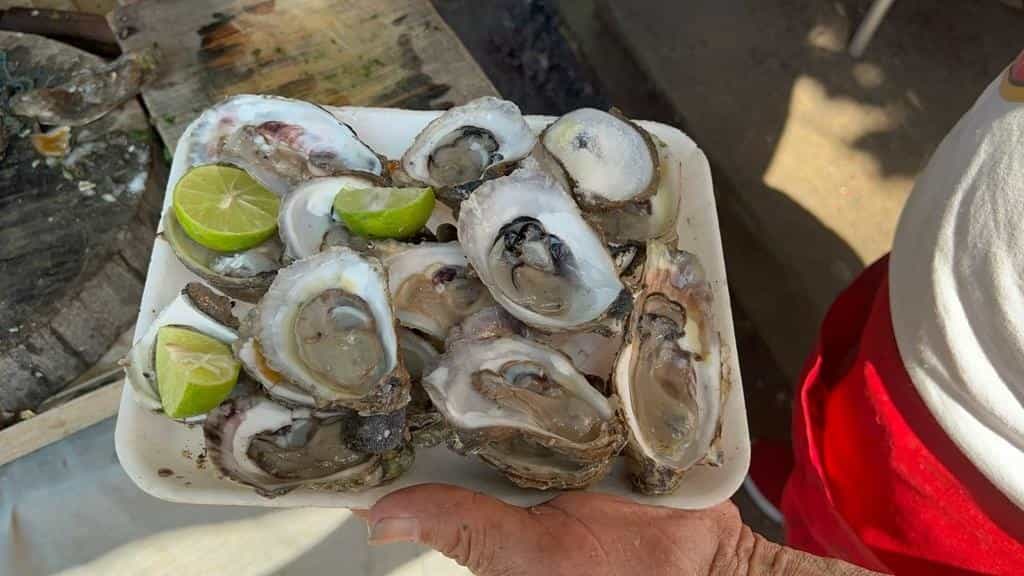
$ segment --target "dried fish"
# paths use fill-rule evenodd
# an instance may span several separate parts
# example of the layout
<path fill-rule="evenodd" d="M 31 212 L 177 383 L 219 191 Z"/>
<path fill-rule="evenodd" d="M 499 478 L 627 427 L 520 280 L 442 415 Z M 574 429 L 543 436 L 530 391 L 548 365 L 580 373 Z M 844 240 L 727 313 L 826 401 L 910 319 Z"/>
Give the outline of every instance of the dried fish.
<path fill-rule="evenodd" d="M 45 125 L 80 126 L 87 124 L 103 116 L 111 110 L 136 95 L 141 87 L 155 76 L 159 59 L 157 49 L 153 47 L 139 52 L 127 53 L 116 60 L 100 68 L 89 68 L 74 72 L 66 83 L 58 86 L 37 89 L 17 94 L 11 99 L 10 106 L 11 112 L 17 115 L 30 117 Z"/>

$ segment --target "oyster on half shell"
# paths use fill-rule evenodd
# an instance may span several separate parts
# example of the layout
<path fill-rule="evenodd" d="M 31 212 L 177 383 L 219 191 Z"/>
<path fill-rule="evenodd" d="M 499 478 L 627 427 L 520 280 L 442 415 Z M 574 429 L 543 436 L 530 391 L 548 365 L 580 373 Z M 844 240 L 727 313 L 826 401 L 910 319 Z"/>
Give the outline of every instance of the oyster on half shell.
<path fill-rule="evenodd" d="M 540 140 L 546 155 L 541 155 L 541 159 L 553 159 L 557 167 L 551 171 L 558 173 L 560 168 L 570 191 L 585 210 L 605 209 L 645 200 L 655 193 L 659 178 L 659 157 L 652 138 L 643 128 L 615 113 L 610 113 L 590 108 L 582 108 L 564 115 L 547 127 L 542 134 Z"/>
<path fill-rule="evenodd" d="M 168 306 L 163 309 L 141 337 L 134 344 L 123 362 L 128 384 L 132 387 L 134 400 L 148 410 L 159 412 L 163 410 L 156 377 L 155 350 L 159 329 L 165 326 L 179 326 L 206 335 L 231 346 L 238 338 L 236 319 L 224 316 L 224 310 L 213 310 L 220 302 L 209 303 L 208 300 L 225 299 L 199 283 L 191 283 Z M 205 419 L 205 414 L 185 420 L 194 421 Z"/>
<path fill-rule="evenodd" d="M 396 478 L 411 466 L 414 456 L 412 448 L 406 445 L 380 453 L 367 453 L 352 445 L 347 433 L 355 416 L 352 412 L 318 412 L 305 408 L 290 408 L 274 402 L 259 393 L 242 398 L 230 399 L 210 413 L 203 426 L 206 448 L 210 459 L 221 473 L 238 482 L 251 486 L 262 496 L 271 498 L 282 495 L 300 486 L 317 490 L 352 491 L 374 487 Z"/>
<path fill-rule="evenodd" d="M 636 299 L 627 334 L 627 341 L 617 358 L 613 375 L 614 392 L 621 398 L 630 439 L 627 451 L 634 485 L 645 494 L 666 494 L 675 490 L 687 470 L 700 463 L 715 463 L 717 456 L 712 446 L 720 431 L 722 406 L 727 389 L 722 377 L 721 346 L 711 310 L 711 291 L 699 262 L 693 254 L 672 249 L 660 242 L 649 242 L 647 248 L 643 289 Z"/>
<path fill-rule="evenodd" d="M 236 252 L 221 252 L 209 249 L 191 239 L 179 223 L 173 210 L 167 210 L 162 222 L 161 236 L 170 246 L 183 265 L 211 285 L 227 295 L 248 302 L 256 302 L 266 291 L 281 265 L 283 247 L 276 234 L 252 249 Z"/>
<path fill-rule="evenodd" d="M 493 301 L 487 289 L 470 266 L 462 250 L 456 242 L 444 243 L 424 243 L 417 245 L 389 242 L 378 245 L 376 249 L 388 271 L 390 291 L 398 319 L 403 326 L 417 330 L 439 341 L 444 341 L 451 327 L 482 308 L 493 305 Z"/>
<path fill-rule="evenodd" d="M 499 165 L 518 161 L 527 156 L 538 141 L 514 103 L 492 97 L 481 97 L 460 106 L 453 107 L 429 123 L 417 136 L 402 158 L 401 165 L 406 177 L 442 189 L 480 180 L 488 170 Z"/>
<path fill-rule="evenodd" d="M 368 174 L 354 174 L 339 176 L 314 178 L 303 183 L 289 193 L 283 201 L 278 216 L 278 232 L 285 249 L 285 256 L 291 261 L 311 256 L 334 243 L 329 239 L 347 233 L 344 224 L 333 213 L 333 201 L 340 191 L 347 188 L 364 189 L 382 185 L 383 180 Z M 350 247 L 362 250 L 367 247 L 367 241 L 360 239 L 359 243 L 349 242 Z"/>
<path fill-rule="evenodd" d="M 353 129 L 336 118 L 328 111 L 312 103 L 275 96 L 242 94 L 230 97 L 208 109 L 197 119 L 188 132 L 189 165 L 229 162 L 243 169 L 265 186 L 280 196 L 284 196 L 295 186 L 314 177 L 358 173 L 366 173 L 380 177 L 385 173 L 384 160 L 358 138 Z"/>
<path fill-rule="evenodd" d="M 538 329 L 549 331 L 574 330 L 610 315 L 623 314 L 629 309 L 630 295 L 624 288 L 610 254 L 599 236 L 585 221 L 572 198 L 549 176 L 533 169 L 521 168 L 508 176 L 486 182 L 463 204 L 458 224 L 458 237 L 471 264 L 496 301 L 518 319 Z"/>
<path fill-rule="evenodd" d="M 350 408 L 365 415 L 390 413 L 404 407 L 409 399 L 409 380 L 399 355 L 394 316 L 388 291 L 386 274 L 378 259 L 362 255 L 348 248 L 333 247 L 282 268 L 248 320 L 252 334 L 240 347 L 252 346 L 252 358 L 261 359 L 269 373 L 259 369 L 261 362 L 253 363 L 264 376 L 275 374 L 288 383 L 286 389 L 300 391 L 313 398 L 319 408 Z M 254 369 L 245 354 L 239 353 L 248 372 Z M 256 377 L 260 381 L 277 379 Z"/>
<path fill-rule="evenodd" d="M 603 477 L 625 442 L 624 429 L 619 418 L 617 399 L 604 397 L 573 366 L 568 358 L 556 350 L 471 317 L 467 322 L 472 328 L 459 330 L 434 369 L 423 380 L 424 388 L 452 431 L 452 448 L 463 454 L 475 454 L 520 486 L 543 489 L 571 489 L 584 487 Z M 500 321 L 501 314 L 485 310 L 479 314 Z"/>

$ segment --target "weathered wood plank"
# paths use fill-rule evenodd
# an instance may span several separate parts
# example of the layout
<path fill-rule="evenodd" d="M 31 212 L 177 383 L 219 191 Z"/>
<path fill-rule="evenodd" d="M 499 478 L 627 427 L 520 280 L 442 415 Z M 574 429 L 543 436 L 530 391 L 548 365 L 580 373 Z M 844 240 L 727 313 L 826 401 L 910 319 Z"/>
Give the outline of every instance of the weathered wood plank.
<path fill-rule="evenodd" d="M 311 0 L 280 2 L 272 0 L 214 0 L 201 3 L 142 0 L 118 8 L 108 18 L 124 50 L 138 49 L 156 43 L 163 52 L 165 71 L 159 81 L 143 91 L 144 100 L 165 143 L 172 147 L 189 122 L 205 108 L 227 96 L 239 93 L 267 93 L 299 98 L 330 105 L 363 105 L 417 108 L 443 108 L 478 96 L 496 93 L 492 85 L 427 0 Z"/>
<path fill-rule="evenodd" d="M 102 15 L 107 13 L 115 8 L 117 4 L 117 0 L 5 0 L 0 2 L 0 8 L 7 8 L 18 7 L 75 11 Z"/>
<path fill-rule="evenodd" d="M 9 141 L 0 165 L 0 410 L 15 412 L 38 405 L 98 359 L 135 319 L 143 285 L 138 244 L 151 245 L 153 228 L 142 223 L 139 210 L 150 167 L 150 131 L 140 104 L 132 100 L 94 123 L 72 130 L 72 145 L 65 156 L 45 158 L 35 151 L 28 136 L 35 128 L 27 119 L 9 117 L 5 120 Z M 39 87 L 61 83 L 71 71 L 103 63 L 99 58 L 66 45 L 37 36 L 0 31 L 0 49 L 7 61 L 3 74 Z"/>
<path fill-rule="evenodd" d="M 0 466 L 64 438 L 116 414 L 123 385 L 123 381 L 96 389 L 57 408 L 43 413 L 9 427 L 0 431 Z"/>

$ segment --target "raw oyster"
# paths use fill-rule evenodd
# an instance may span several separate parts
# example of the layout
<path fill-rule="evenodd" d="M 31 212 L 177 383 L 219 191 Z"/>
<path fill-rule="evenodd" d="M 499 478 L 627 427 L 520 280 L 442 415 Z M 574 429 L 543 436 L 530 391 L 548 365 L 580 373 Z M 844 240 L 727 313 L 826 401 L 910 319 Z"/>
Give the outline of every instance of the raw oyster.
<path fill-rule="evenodd" d="M 190 238 L 179 223 L 173 210 L 167 210 L 163 220 L 161 236 L 171 247 L 182 264 L 191 271 L 219 290 L 232 297 L 248 302 L 256 302 L 269 287 L 281 263 L 283 247 L 276 235 L 261 244 L 248 250 L 230 253 L 214 251 L 199 244 Z"/>
<path fill-rule="evenodd" d="M 274 401 L 284 406 L 294 408 L 317 408 L 317 400 L 313 395 L 295 385 L 283 375 L 269 366 L 258 342 L 253 336 L 259 316 L 258 311 L 251 311 L 241 324 L 240 337 L 235 342 L 233 348 L 245 371 L 263 390 Z M 406 424 L 404 408 L 388 413 L 363 416 L 354 413 L 346 421 L 350 424 L 346 427 L 350 445 L 363 452 L 378 453 L 394 449 L 404 440 Z"/>
<path fill-rule="evenodd" d="M 601 231 L 607 241 L 620 244 L 641 243 L 654 239 L 660 239 L 668 242 L 676 237 L 676 224 L 682 192 L 682 167 L 680 161 L 674 158 L 664 142 L 652 136 L 660 157 L 660 172 L 656 189 L 652 196 L 644 200 L 628 203 L 616 209 L 586 212 L 585 215 L 595 228 Z"/>
<path fill-rule="evenodd" d="M 695 255 L 672 249 L 660 242 L 650 242 L 647 247 L 643 289 L 637 298 L 629 324 L 626 343 L 617 358 L 613 377 L 615 393 L 621 398 L 630 440 L 627 454 L 631 461 L 631 474 L 634 485 L 645 494 L 665 494 L 674 491 L 687 470 L 696 464 L 716 462 L 712 445 L 719 432 L 723 401 L 726 391 L 722 376 L 720 343 L 711 312 L 711 291 Z"/>
<path fill-rule="evenodd" d="M 538 141 L 514 103 L 492 97 L 482 97 L 460 106 L 453 107 L 431 122 L 422 130 L 402 157 L 401 166 L 406 175 L 414 180 L 441 189 L 480 180 L 488 170 L 500 165 L 517 161 L 527 156 Z"/>
<path fill-rule="evenodd" d="M 203 311 L 204 305 L 201 299 L 190 297 L 190 292 L 203 294 L 210 293 L 209 289 L 199 284 L 191 283 L 157 316 L 142 336 L 136 341 L 123 362 L 128 383 L 132 387 L 134 400 L 147 409 L 162 413 L 162 405 L 156 378 L 155 357 L 155 348 L 158 332 L 161 327 L 172 325 L 190 329 L 230 345 L 238 338 L 237 332 L 224 322 L 214 319 L 215 312 L 211 314 Z M 206 416 L 198 416 L 188 421 L 202 420 Z"/>
<path fill-rule="evenodd" d="M 655 193 L 659 177 L 659 160 L 657 151 L 649 134 L 642 128 L 619 115 L 590 108 L 582 108 L 564 115 L 546 128 L 540 138 L 544 150 L 564 172 L 570 190 L 584 209 L 605 209 L 645 200 Z"/>
<path fill-rule="evenodd" d="M 275 401 L 286 406 L 313 408 L 317 407 L 317 400 L 313 395 L 295 385 L 281 373 L 271 368 L 262 352 L 259 342 L 255 337 L 259 318 L 259 311 L 253 308 L 240 324 L 239 337 L 233 344 L 234 353 L 241 363 L 246 373 L 262 387 L 265 393 Z"/>
<path fill-rule="evenodd" d="M 423 374 L 435 365 L 440 355 L 436 348 L 425 338 L 406 328 L 399 328 L 398 334 L 400 353 L 411 380 L 411 399 L 406 411 L 406 420 L 413 445 L 417 447 L 430 447 L 444 442 L 448 435 L 448 430 L 443 418 L 433 405 L 422 385 Z"/>
<path fill-rule="evenodd" d="M 237 165 L 278 195 L 284 196 L 297 185 L 314 177 L 358 173 L 368 173 L 379 177 L 384 175 L 384 163 L 378 155 L 359 139 L 353 129 L 319 106 L 307 102 L 274 96 L 238 95 L 226 99 L 204 112 L 193 124 L 187 134 L 189 149 L 189 165 L 227 162 Z"/>
<path fill-rule="evenodd" d="M 411 447 L 405 446 L 379 454 L 366 453 L 352 447 L 346 436 L 354 413 L 318 413 L 306 408 L 291 408 L 280 405 L 259 394 L 243 398 L 229 399 L 209 415 L 203 427 L 207 453 L 219 471 L 233 480 L 253 487 L 261 495 L 270 498 L 282 495 L 300 486 L 318 490 L 351 491 L 374 487 L 396 478 L 411 466 L 414 456 Z"/>
<path fill-rule="evenodd" d="M 389 413 L 404 407 L 410 397 L 408 377 L 399 357 L 394 315 L 388 292 L 385 271 L 377 259 L 364 256 L 348 248 L 332 247 L 282 268 L 253 313 L 253 337 L 267 366 L 288 381 L 290 385 L 312 396 L 320 407 L 354 409 L 365 415 Z"/>
<path fill-rule="evenodd" d="M 377 248 L 388 271 L 390 289 L 398 320 L 402 325 L 419 331 L 442 342 L 447 336 L 450 328 L 478 310 L 493 304 L 490 294 L 470 266 L 462 250 L 456 242 L 442 244 L 434 243 L 411 245 L 396 243 L 384 243 Z"/>
<path fill-rule="evenodd" d="M 333 216 L 333 200 L 343 188 L 369 188 L 381 185 L 382 181 L 378 178 L 367 175 L 349 175 L 344 176 L 315 178 L 300 185 L 286 196 L 281 206 L 278 218 L 278 231 L 285 248 L 285 255 L 292 261 L 310 256 L 324 249 L 325 244 L 337 245 L 337 239 L 327 239 L 329 234 L 335 238 L 342 232 L 331 230 L 345 225 Z M 360 244 L 358 248 L 365 248 L 365 242 Z"/>
<path fill-rule="evenodd" d="M 423 378 L 424 387 L 452 430 L 452 448 L 461 453 L 474 454 L 499 470 L 519 486 L 543 489 L 571 489 L 584 487 L 603 477 L 626 441 L 616 398 L 607 398 L 591 386 L 563 354 L 544 345 L 504 331 L 494 321 L 501 322 L 500 314 L 485 310 L 483 320 L 473 316 L 466 322 L 472 326 L 458 331 L 434 370 Z"/>
<path fill-rule="evenodd" d="M 596 321 L 610 314 L 620 314 L 628 311 L 630 296 L 619 279 L 613 260 L 601 239 L 585 221 L 572 198 L 547 174 L 522 167 L 509 176 L 485 182 L 463 205 L 458 225 L 459 238 L 468 259 L 496 301 L 520 320 L 539 329 L 550 331 L 572 330 Z"/>

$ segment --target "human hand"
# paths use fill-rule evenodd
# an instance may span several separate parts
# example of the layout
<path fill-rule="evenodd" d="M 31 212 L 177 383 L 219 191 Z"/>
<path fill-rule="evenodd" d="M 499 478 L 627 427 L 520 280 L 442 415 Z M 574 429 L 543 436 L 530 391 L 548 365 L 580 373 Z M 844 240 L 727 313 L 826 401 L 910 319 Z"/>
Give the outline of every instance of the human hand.
<path fill-rule="evenodd" d="M 511 506 L 489 496 L 448 485 L 427 484 L 396 491 L 380 500 L 369 512 L 360 514 L 370 523 L 370 543 L 418 542 L 432 547 L 481 576 L 572 575 L 680 575 L 873 574 L 844 563 L 817 558 L 768 542 L 743 525 L 736 508 L 729 501 L 706 510 L 690 511 L 640 505 L 628 499 L 602 494 L 577 492 L 562 494 L 543 504 L 527 508 Z"/>

